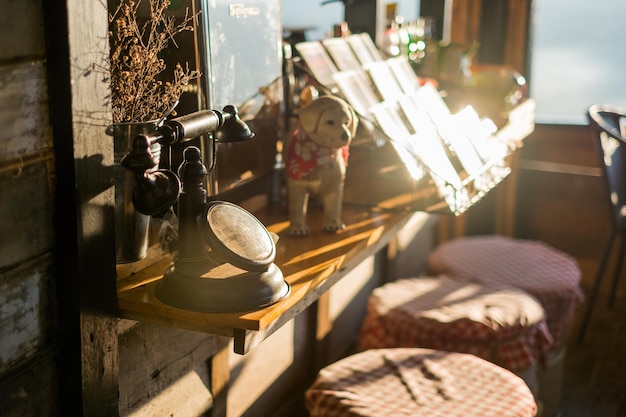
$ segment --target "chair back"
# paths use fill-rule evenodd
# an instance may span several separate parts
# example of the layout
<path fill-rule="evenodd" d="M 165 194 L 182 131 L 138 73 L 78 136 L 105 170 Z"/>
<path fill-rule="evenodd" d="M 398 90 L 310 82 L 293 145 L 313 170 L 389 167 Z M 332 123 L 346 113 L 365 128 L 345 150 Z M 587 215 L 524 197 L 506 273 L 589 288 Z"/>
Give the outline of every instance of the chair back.
<path fill-rule="evenodd" d="M 605 105 L 592 105 L 588 111 L 588 119 L 593 135 L 594 142 L 600 158 L 600 163 L 609 193 L 610 212 L 613 225 L 617 230 L 626 230 L 626 140 L 622 132 L 626 132 L 626 112 L 616 107 Z"/>

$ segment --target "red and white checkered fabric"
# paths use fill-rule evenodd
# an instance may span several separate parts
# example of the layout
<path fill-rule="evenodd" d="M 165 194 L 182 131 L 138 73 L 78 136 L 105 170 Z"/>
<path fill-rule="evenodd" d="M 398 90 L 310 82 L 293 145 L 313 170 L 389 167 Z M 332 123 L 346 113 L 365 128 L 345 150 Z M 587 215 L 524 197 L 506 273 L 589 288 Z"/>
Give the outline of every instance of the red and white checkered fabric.
<path fill-rule="evenodd" d="M 428 259 L 427 268 L 428 274 L 446 274 L 464 280 L 486 284 L 501 284 L 514 286 L 530 293 L 540 301 L 545 311 L 548 327 L 553 338 L 555 348 L 563 343 L 574 315 L 575 309 L 583 300 L 583 293 L 580 287 L 581 271 L 575 259 L 567 254 L 539 241 L 516 239 L 503 236 L 490 235 L 458 238 L 441 244 L 432 251 Z"/>
<path fill-rule="evenodd" d="M 511 372 L 472 355 L 416 348 L 397 348 L 393 349 L 373 349 L 349 356 L 321 370 L 312 386 L 306 391 L 306 404 L 311 417 L 398 417 L 402 416 L 421 417 L 534 417 L 537 412 L 537 406 L 531 392 L 524 381 Z"/>
<path fill-rule="evenodd" d="M 547 353 L 552 346 L 552 339 L 546 324 L 542 306 L 534 297 L 517 288 L 485 285 L 454 280 L 445 276 L 408 278 L 392 282 L 374 290 L 368 302 L 368 310 L 359 335 L 359 349 L 403 347 L 418 347 L 472 354 L 495 363 L 514 372 L 520 371 L 538 363 L 543 364 Z"/>

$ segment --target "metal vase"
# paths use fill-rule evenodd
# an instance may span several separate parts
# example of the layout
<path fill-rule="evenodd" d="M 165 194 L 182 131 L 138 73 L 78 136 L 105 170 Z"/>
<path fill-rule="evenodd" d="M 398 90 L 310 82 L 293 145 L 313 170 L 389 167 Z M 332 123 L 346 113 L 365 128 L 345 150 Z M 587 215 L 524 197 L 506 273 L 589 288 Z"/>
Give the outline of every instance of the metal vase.
<path fill-rule="evenodd" d="M 134 262 L 146 257 L 149 239 L 150 216 L 139 213 L 134 208 L 132 198 L 134 189 L 136 185 L 135 174 L 121 165 L 122 158 L 131 151 L 133 140 L 135 136 L 154 132 L 158 126 L 159 121 L 150 121 L 146 122 L 126 123 L 111 124 L 106 132 L 114 138 L 114 168 L 115 190 L 115 224 L 116 246 L 116 263 L 127 263 Z M 160 161 L 161 145 L 155 142 L 150 148 L 157 161 Z M 155 171 L 158 167 L 158 162 L 153 168 Z"/>

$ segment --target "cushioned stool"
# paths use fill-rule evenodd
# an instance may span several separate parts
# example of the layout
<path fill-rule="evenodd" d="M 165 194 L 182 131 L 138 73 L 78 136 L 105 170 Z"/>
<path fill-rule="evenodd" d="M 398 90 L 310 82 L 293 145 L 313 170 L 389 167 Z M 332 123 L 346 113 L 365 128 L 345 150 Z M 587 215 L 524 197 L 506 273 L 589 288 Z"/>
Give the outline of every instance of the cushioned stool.
<path fill-rule="evenodd" d="M 575 259 L 567 254 L 539 241 L 516 239 L 503 236 L 490 235 L 458 238 L 441 244 L 430 253 L 427 262 L 427 271 L 431 274 L 447 274 L 461 280 L 485 283 L 500 283 L 515 286 L 529 292 L 540 301 L 545 311 L 547 324 L 554 341 L 553 347 L 548 355 L 547 367 L 539 372 L 539 382 L 541 386 L 540 397 L 544 407 L 544 416 L 552 416 L 558 412 L 561 390 L 561 383 L 567 333 L 572 322 L 576 308 L 583 300 L 583 293 L 580 287 L 581 271 Z"/>
<path fill-rule="evenodd" d="M 368 308 L 359 337 L 359 349 L 402 347 L 421 347 L 447 351 L 473 354 L 510 370 L 522 377 L 533 392 L 537 392 L 537 366 L 542 364 L 552 342 L 545 320 L 543 308 L 534 297 L 517 288 L 461 282 L 444 276 L 401 279 L 384 285 L 374 290 L 368 301 Z"/>
<path fill-rule="evenodd" d="M 485 284 L 499 284 L 508 285 L 523 289 L 538 299 L 544 308 L 548 327 L 554 340 L 554 349 L 559 349 L 564 342 L 576 308 L 583 301 L 583 293 L 580 287 L 581 272 L 575 259 L 567 254 L 539 241 L 524 240 L 495 235 L 458 238 L 441 244 L 430 253 L 427 262 L 427 270 L 429 274 L 445 274 L 458 279 Z"/>
<path fill-rule="evenodd" d="M 352 355 L 322 369 L 311 387 L 306 391 L 306 404 L 311 417 L 397 417 L 402 416 L 425 417 L 531 417 L 536 415 L 537 407 L 532 394 L 524 382 L 514 374 L 507 370 L 473 355 L 416 348 L 398 348 L 394 349 L 372 349 Z"/>

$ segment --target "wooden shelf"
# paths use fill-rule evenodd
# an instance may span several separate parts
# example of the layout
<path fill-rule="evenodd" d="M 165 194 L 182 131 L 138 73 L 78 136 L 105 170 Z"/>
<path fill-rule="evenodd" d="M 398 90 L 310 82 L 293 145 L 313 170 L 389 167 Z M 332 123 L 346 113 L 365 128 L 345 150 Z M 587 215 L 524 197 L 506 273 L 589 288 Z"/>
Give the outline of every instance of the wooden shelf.
<path fill-rule="evenodd" d="M 254 213 L 269 230 L 278 234 L 276 263 L 291 287 L 290 295 L 272 306 L 256 311 L 233 313 L 208 313 L 180 309 L 161 302 L 155 295 L 155 288 L 172 261 L 172 257 L 168 256 L 132 275 L 118 278 L 118 301 L 121 317 L 192 330 L 234 337 L 235 352 L 245 354 L 267 337 L 310 305 L 354 267 L 384 247 L 409 219 L 411 214 L 406 212 L 376 212 L 344 206 L 343 217 L 348 229 L 337 234 L 329 234 L 321 231 L 323 213 L 320 208 L 310 208 L 308 217 L 311 234 L 307 237 L 292 237 L 285 232 L 288 225 L 286 210 L 279 207 L 268 207 Z"/>

